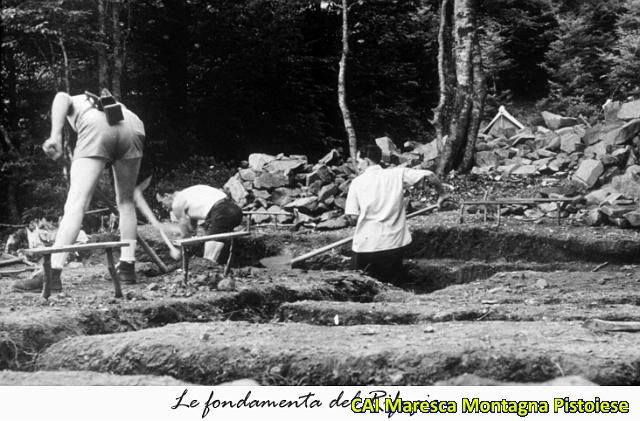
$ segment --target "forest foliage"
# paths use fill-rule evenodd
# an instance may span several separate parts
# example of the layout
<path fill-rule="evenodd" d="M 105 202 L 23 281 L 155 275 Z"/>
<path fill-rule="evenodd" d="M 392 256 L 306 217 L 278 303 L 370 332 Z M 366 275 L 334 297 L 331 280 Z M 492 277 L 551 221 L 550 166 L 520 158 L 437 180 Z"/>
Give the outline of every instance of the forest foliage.
<path fill-rule="evenodd" d="M 333 147 L 346 148 L 346 136 L 337 100 L 337 71 L 341 48 L 341 17 L 337 11 L 321 7 L 320 0 L 103 0 L 107 7 L 104 29 L 100 27 L 99 1 L 79 0 L 29 1 L 5 0 L 2 5 L 2 150 L 0 208 L 1 219 L 28 220 L 40 212 L 60 212 L 64 181 L 60 164 L 46 161 L 39 147 L 49 133 L 49 105 L 56 91 L 63 90 L 74 94 L 99 90 L 101 65 L 110 79 L 119 79 L 121 100 L 144 120 L 147 132 L 145 167 L 152 172 L 175 171 L 177 167 L 192 168 L 190 161 L 209 164 L 244 159 L 251 152 L 307 154 L 312 160 Z M 570 115 L 596 116 L 606 98 L 621 99 L 640 88 L 640 0 L 480 0 L 478 24 L 489 93 L 486 110 L 488 117 L 502 104 L 529 104 Z M 351 48 L 346 83 L 354 127 L 360 144 L 388 135 L 399 145 L 406 141 L 427 142 L 433 140 L 432 111 L 438 101 L 437 58 L 438 0 L 351 0 L 350 33 Z M 106 55 L 108 66 L 99 63 L 100 50 Z"/>

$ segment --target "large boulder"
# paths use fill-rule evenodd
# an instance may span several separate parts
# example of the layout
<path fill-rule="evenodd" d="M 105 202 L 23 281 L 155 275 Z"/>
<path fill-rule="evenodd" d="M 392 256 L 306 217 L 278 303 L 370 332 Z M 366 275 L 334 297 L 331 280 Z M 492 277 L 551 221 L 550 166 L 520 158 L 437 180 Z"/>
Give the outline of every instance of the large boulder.
<path fill-rule="evenodd" d="M 325 220 L 319 223 L 316 227 L 317 230 L 332 230 L 345 228 L 349 226 L 348 220 L 345 215 L 343 215 L 336 218 L 330 219 Z"/>
<path fill-rule="evenodd" d="M 382 137 L 375 139 L 376 145 L 380 148 L 382 152 L 383 160 L 389 162 L 392 155 L 396 154 L 400 154 L 400 150 L 398 148 L 394 143 L 389 137 L 385 136 L 386 137 Z"/>
<path fill-rule="evenodd" d="M 640 99 L 622 104 L 617 114 L 617 118 L 624 120 L 631 120 L 640 118 Z"/>
<path fill-rule="evenodd" d="M 618 129 L 618 131 L 614 141 L 617 144 L 623 144 L 631 141 L 636 135 L 640 134 L 640 118 L 636 119 L 628 122 Z"/>
<path fill-rule="evenodd" d="M 424 161 L 434 160 L 438 158 L 440 152 L 438 147 L 437 140 L 434 140 L 431 142 L 417 147 L 411 152 L 421 155 Z"/>
<path fill-rule="evenodd" d="M 640 200 L 640 165 L 634 165 L 627 168 L 626 172 L 622 175 L 614 177 L 611 182 L 612 187 L 627 197 L 637 199 L 635 200 Z"/>
<path fill-rule="evenodd" d="M 576 172 L 573 176 L 573 179 L 582 183 L 589 188 L 594 186 L 600 176 L 604 171 L 604 166 L 599 160 L 587 159 L 581 163 Z"/>
<path fill-rule="evenodd" d="M 575 132 L 571 132 L 563 135 L 562 134 L 560 140 L 561 142 L 560 149 L 566 153 L 570 153 L 574 152 L 583 146 L 581 140 L 580 136 Z"/>
<path fill-rule="evenodd" d="M 327 166 L 323 165 L 316 165 L 311 173 L 306 175 L 306 185 L 308 186 L 317 180 L 321 181 L 323 185 L 324 184 L 332 182 L 333 178 L 333 174 L 331 170 Z"/>
<path fill-rule="evenodd" d="M 284 206 L 293 201 L 296 197 L 300 195 L 300 189 L 292 189 L 284 187 L 274 189 L 271 193 L 270 199 L 273 204 L 279 206 Z"/>
<path fill-rule="evenodd" d="M 497 155 L 492 151 L 484 151 L 480 152 L 477 152 L 475 158 L 475 162 L 478 167 L 497 167 L 499 164 L 499 160 Z"/>
<path fill-rule="evenodd" d="M 306 211 L 311 212 L 315 211 L 318 207 L 318 198 L 315 196 L 308 196 L 310 197 L 305 197 L 297 199 L 285 205 L 284 207 L 287 211 L 296 208 L 302 211 Z"/>
<path fill-rule="evenodd" d="M 232 176 L 223 187 L 230 195 L 231 197 L 238 205 L 243 206 L 246 204 L 246 200 L 249 193 L 248 192 L 243 185 L 239 174 L 235 174 L 237 175 Z"/>
<path fill-rule="evenodd" d="M 330 183 L 320 188 L 319 192 L 318 193 L 318 200 L 322 202 L 326 201 L 329 197 L 333 196 L 339 192 L 339 191 L 335 183 Z"/>
<path fill-rule="evenodd" d="M 256 177 L 253 184 L 256 189 L 272 189 L 285 186 L 289 184 L 289 178 L 282 171 L 272 172 L 267 172 L 265 171 Z"/>
<path fill-rule="evenodd" d="M 295 171 L 303 168 L 306 163 L 306 160 L 298 159 L 280 159 L 276 160 L 272 160 L 264 165 L 263 169 L 268 172 L 281 172 L 285 174 L 285 175 Z"/>
<path fill-rule="evenodd" d="M 547 127 L 554 130 L 560 129 L 560 128 L 573 126 L 579 124 L 578 120 L 574 118 L 560 116 L 560 115 L 545 111 L 542 111 L 541 114 L 544 120 Z"/>
<path fill-rule="evenodd" d="M 340 153 L 335 149 L 333 149 L 317 162 L 319 163 L 317 164 L 328 165 L 336 165 L 340 160 Z"/>
<path fill-rule="evenodd" d="M 255 171 L 261 171 L 266 164 L 276 159 L 274 156 L 260 153 L 253 153 L 255 154 L 250 154 L 248 159 L 249 167 Z"/>
<path fill-rule="evenodd" d="M 640 227 L 640 209 L 633 211 L 625 214 L 624 217 L 629 223 L 632 227 Z"/>
<path fill-rule="evenodd" d="M 603 106 L 603 111 L 606 123 L 614 122 L 618 120 L 618 116 L 617 115 L 620 110 L 621 106 L 620 101 L 612 101 L 608 99 Z"/>

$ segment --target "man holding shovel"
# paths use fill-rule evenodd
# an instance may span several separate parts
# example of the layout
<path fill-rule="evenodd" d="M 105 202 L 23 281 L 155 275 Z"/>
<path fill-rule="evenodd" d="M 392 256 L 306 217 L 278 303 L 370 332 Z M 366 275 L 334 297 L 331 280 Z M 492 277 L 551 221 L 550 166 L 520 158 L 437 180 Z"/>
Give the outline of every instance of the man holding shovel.
<path fill-rule="evenodd" d="M 54 246 L 70 245 L 75 241 L 80 230 L 84 214 L 90 202 L 99 178 L 108 163 L 112 163 L 120 222 L 119 226 L 122 241 L 126 241 L 130 245 L 121 249 L 120 262 L 117 269 L 123 282 L 135 283 L 136 279 L 134 269 L 137 221 L 133 195 L 142 156 L 145 133 L 143 123 L 136 115 L 121 104 L 115 101 L 108 91 L 104 90 L 100 98 L 90 95 L 79 95 L 71 96 L 63 92 L 56 94 L 51 107 L 51 134 L 42 147 L 46 155 L 55 161 L 63 155 L 62 132 L 66 119 L 78 135 L 70 171 L 70 186 L 65 205 L 64 212 L 56 237 Z M 51 290 L 61 290 L 61 274 L 67 253 L 52 254 L 51 265 Z M 44 270 L 39 270 L 32 278 L 14 283 L 13 290 L 40 292 L 44 281 Z"/>
<path fill-rule="evenodd" d="M 382 154 L 378 147 L 372 145 L 366 147 L 358 160 L 358 168 L 361 174 L 353 180 L 349 188 L 344 212 L 353 220 L 358 218 L 352 244 L 354 269 L 364 270 L 379 280 L 390 282 L 398 281 L 402 273 L 403 249 L 411 242 L 411 235 L 407 226 L 404 205 L 404 189 L 425 179 L 437 189 L 439 195 L 438 206 L 446 199 L 445 189 L 438 178 L 432 171 L 407 168 L 397 168 L 383 169 L 380 165 Z"/>
<path fill-rule="evenodd" d="M 243 214 L 241 208 L 221 190 L 205 185 L 196 185 L 171 194 L 157 195 L 156 199 L 171 211 L 171 219 L 177 222 L 183 238 L 190 237 L 196 230 L 198 224 L 202 222 L 207 235 L 229 232 L 242 223 Z M 216 241 L 207 241 L 204 248 L 204 257 L 214 262 L 218 261 L 224 247 L 224 243 Z"/>

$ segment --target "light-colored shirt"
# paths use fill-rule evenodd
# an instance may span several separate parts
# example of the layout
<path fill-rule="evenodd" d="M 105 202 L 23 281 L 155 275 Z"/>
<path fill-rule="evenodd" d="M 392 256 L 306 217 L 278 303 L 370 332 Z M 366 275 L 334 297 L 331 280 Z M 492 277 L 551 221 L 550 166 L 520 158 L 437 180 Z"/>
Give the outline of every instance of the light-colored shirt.
<path fill-rule="evenodd" d="M 204 220 L 213 206 L 228 196 L 223 191 L 206 185 L 195 185 L 180 191 L 175 194 L 172 204 L 172 217 L 179 221 L 182 219 L 187 218 L 198 220 Z"/>
<path fill-rule="evenodd" d="M 353 252 L 373 252 L 393 249 L 405 246 L 411 242 L 411 235 L 407 226 L 403 199 L 405 187 L 415 184 L 432 173 L 431 171 L 406 168 L 400 168 L 382 169 L 378 164 L 369 167 L 360 175 L 352 181 L 348 193 L 344 212 L 349 215 L 358 215 L 352 248 Z"/>

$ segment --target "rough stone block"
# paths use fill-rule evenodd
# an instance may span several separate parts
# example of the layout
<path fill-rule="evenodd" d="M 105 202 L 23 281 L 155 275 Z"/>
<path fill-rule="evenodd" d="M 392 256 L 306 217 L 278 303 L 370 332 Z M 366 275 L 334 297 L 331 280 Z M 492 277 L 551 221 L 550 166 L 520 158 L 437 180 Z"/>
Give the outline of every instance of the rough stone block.
<path fill-rule="evenodd" d="M 265 154 L 257 153 L 253 153 L 255 154 L 250 154 L 248 159 L 249 167 L 255 171 L 261 171 L 266 164 L 276 159 L 274 156 Z"/>
<path fill-rule="evenodd" d="M 248 195 L 248 192 L 243 185 L 241 180 L 239 174 L 235 174 L 237 175 L 232 176 L 223 187 L 223 188 L 227 190 L 234 201 L 241 206 L 244 206 L 246 203 L 246 199 Z"/>
<path fill-rule="evenodd" d="M 388 162 L 393 154 L 400 154 L 400 150 L 398 148 L 389 137 L 385 136 L 380 138 L 375 139 L 376 145 L 381 149 L 384 160 Z"/>
<path fill-rule="evenodd" d="M 604 171 L 604 166 L 599 160 L 587 159 L 581 163 L 573 177 L 574 180 L 581 182 L 590 188 L 595 184 L 600 176 Z"/>
<path fill-rule="evenodd" d="M 272 189 L 285 186 L 289 184 L 289 178 L 282 172 L 268 172 L 264 171 L 255 178 L 253 185 L 256 189 Z"/>
<path fill-rule="evenodd" d="M 560 116 L 560 115 L 545 111 L 543 110 L 541 114 L 544 120 L 547 127 L 551 129 L 556 130 L 565 127 L 573 126 L 579 124 L 578 120 L 574 118 Z"/>
<path fill-rule="evenodd" d="M 620 108 L 617 114 L 617 118 L 624 120 L 631 120 L 640 118 L 640 99 L 634 101 L 623 103 Z"/>

